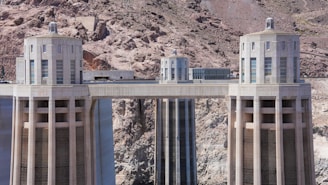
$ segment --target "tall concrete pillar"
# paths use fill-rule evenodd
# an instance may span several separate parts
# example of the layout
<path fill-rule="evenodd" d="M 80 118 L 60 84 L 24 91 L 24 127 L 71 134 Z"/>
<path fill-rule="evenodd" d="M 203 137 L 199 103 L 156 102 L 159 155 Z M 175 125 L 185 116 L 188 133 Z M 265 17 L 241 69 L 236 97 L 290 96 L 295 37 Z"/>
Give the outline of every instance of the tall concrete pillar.
<path fill-rule="evenodd" d="M 94 159 L 92 155 L 92 146 L 91 131 L 92 133 L 91 126 L 90 117 L 91 103 L 91 99 L 87 98 L 85 98 L 85 102 L 84 119 L 85 120 L 84 124 L 84 128 L 85 132 L 84 131 L 85 137 L 85 166 L 86 174 L 85 179 L 86 185 L 92 185 L 95 183 L 93 177 L 93 169 L 92 162 Z"/>
<path fill-rule="evenodd" d="M 195 177 L 191 175 L 191 165 L 194 165 L 190 162 L 191 158 L 190 158 L 192 154 L 191 155 L 189 151 L 193 148 L 190 147 L 190 143 L 194 142 L 189 140 L 190 134 L 189 132 L 185 132 L 185 136 L 184 139 L 186 143 L 185 154 L 186 152 L 186 169 L 190 171 L 187 172 L 186 178 L 186 182 L 187 184 L 191 184 L 192 181 L 196 182 L 195 179 L 192 179 L 191 181 L 191 177 Z M 191 121 L 189 117 L 186 117 L 185 123 L 181 123 L 181 124 L 185 124 L 185 130 L 190 130 L 189 126 L 189 122 Z M 189 102 L 185 100 L 185 104 L 188 106 L 185 106 L 185 111 L 186 115 L 193 114 L 191 113 L 190 113 L 188 108 L 189 106 L 188 104 Z"/>
<path fill-rule="evenodd" d="M 14 160 L 14 154 L 15 150 L 14 152 L 15 142 L 14 143 L 15 139 L 15 117 L 16 107 L 15 109 L 16 105 L 15 98 L 14 96 L 12 99 L 12 130 L 11 141 L 12 139 L 11 146 L 11 153 L 10 170 L 10 174 L 9 185 L 12 185 L 13 183 L 13 176 Z"/>
<path fill-rule="evenodd" d="M 297 97 L 296 99 L 296 103 L 295 122 L 294 120 L 295 126 L 295 136 L 296 154 L 297 174 L 297 184 L 300 185 L 305 185 L 304 163 L 303 143 L 303 131 L 302 114 L 302 110 L 301 101 L 300 97 Z"/>
<path fill-rule="evenodd" d="M 93 112 L 93 118 L 94 124 L 93 124 L 95 136 L 94 135 L 95 143 L 95 155 L 96 165 L 95 169 L 96 185 L 115 185 L 115 168 L 114 153 L 113 138 L 112 115 L 112 100 L 108 98 L 102 98 L 95 101 L 94 100 L 92 114 Z"/>
<path fill-rule="evenodd" d="M 69 171 L 70 175 L 69 176 L 70 185 L 76 185 L 76 177 L 77 179 L 76 172 L 76 122 L 75 113 L 76 115 L 75 106 L 75 99 L 74 97 L 70 97 L 69 102 L 69 117 L 68 121 L 69 127 L 69 162 L 71 167 Z"/>
<path fill-rule="evenodd" d="M 35 105 L 35 101 L 33 97 L 30 97 L 29 100 L 29 111 L 28 136 L 28 149 L 27 168 L 27 184 L 34 184 L 35 174 Z"/>
<path fill-rule="evenodd" d="M 243 183 L 243 125 L 244 125 L 242 121 L 242 101 L 240 96 L 237 96 L 236 105 L 236 178 L 235 183 L 236 181 L 236 185 L 242 185 Z"/>
<path fill-rule="evenodd" d="M 163 184 L 164 181 L 165 183 L 165 185 L 170 185 L 170 170 L 167 169 L 170 169 L 170 160 L 168 160 L 170 157 L 170 137 L 171 133 L 170 135 L 169 114 L 169 100 L 162 100 L 165 101 L 165 110 L 161 110 L 164 111 L 165 111 L 165 121 L 164 119 L 163 123 L 159 122 L 160 124 L 164 124 L 165 134 L 165 139 L 164 137 L 165 142 L 161 144 L 164 145 L 165 151 L 165 181 L 161 180 Z M 158 157 L 161 158 L 163 157 Z"/>
<path fill-rule="evenodd" d="M 276 177 L 277 181 L 277 185 L 284 185 L 285 178 L 284 177 L 284 158 L 283 139 L 283 132 L 282 113 L 282 107 L 281 98 L 278 96 L 277 95 L 275 102 L 275 116 L 276 124 L 275 122 L 276 136 L 276 171 L 277 175 Z"/>
<path fill-rule="evenodd" d="M 260 111 L 260 101 L 258 96 L 255 96 L 253 102 L 254 100 L 254 109 L 253 134 L 253 140 L 254 144 L 253 149 L 254 156 L 253 157 L 253 174 L 254 184 L 261 184 L 261 130 Z"/>
<path fill-rule="evenodd" d="M 307 120 L 305 121 L 309 124 L 308 125 L 307 133 L 304 134 L 307 134 L 309 137 L 309 145 L 307 149 L 309 150 L 310 160 L 310 169 L 309 169 L 311 174 L 307 174 L 305 175 L 309 175 L 310 180 L 311 184 L 315 184 L 316 182 L 315 177 L 315 171 L 314 164 L 315 166 L 314 159 L 313 139 L 313 135 L 312 112 L 312 100 L 310 96 L 308 99 L 308 100 L 306 112 L 307 116 L 306 115 Z"/>
<path fill-rule="evenodd" d="M 191 115 L 191 120 L 190 118 L 189 123 L 191 123 L 189 128 L 191 131 L 191 141 L 188 141 L 192 144 L 190 145 L 189 145 L 191 149 L 190 148 L 191 154 L 191 159 L 189 160 L 191 163 L 192 170 L 190 170 L 191 177 L 192 181 L 190 184 L 192 185 L 196 185 L 197 183 L 197 165 L 196 160 L 197 162 L 196 149 L 196 134 L 195 117 L 195 104 L 194 100 L 190 100 L 188 108 L 190 106 L 191 108 L 189 112 L 189 115 Z"/>
<path fill-rule="evenodd" d="M 55 99 L 54 101 L 53 97 L 49 97 L 49 101 L 48 105 L 49 109 L 48 110 L 48 125 L 49 123 L 48 132 L 49 136 L 48 137 L 48 185 L 55 185 L 56 181 L 56 133 L 55 114 Z"/>
<path fill-rule="evenodd" d="M 155 185 L 160 185 L 161 183 L 161 173 L 162 165 L 166 165 L 161 163 L 162 158 L 158 155 L 162 153 L 162 147 L 163 143 L 161 141 L 163 137 L 162 135 L 163 131 L 163 129 L 161 125 L 156 121 L 155 128 L 155 139 L 156 137 L 155 146 L 156 153 L 155 158 Z M 161 111 L 162 101 L 159 101 L 157 98 L 156 101 L 156 111 L 155 120 L 162 120 L 162 116 Z"/>
<path fill-rule="evenodd" d="M 181 184 L 181 180 L 180 157 L 180 124 L 186 124 L 182 122 L 180 122 L 179 107 L 179 100 L 177 99 L 175 99 L 175 118 L 175 136 L 174 136 L 176 148 L 175 151 L 175 158 L 176 164 L 175 162 L 176 169 L 175 174 L 176 172 L 175 177 L 176 177 L 175 182 L 176 185 L 180 185 Z M 185 103 L 184 101 L 183 103 Z M 183 114 L 182 116 L 184 116 Z"/>
<path fill-rule="evenodd" d="M 233 183 L 232 180 L 233 169 L 232 167 L 233 163 L 232 150 L 232 142 L 236 142 L 234 141 L 232 141 L 232 132 L 234 128 L 235 123 L 233 123 L 232 118 L 232 111 L 233 113 L 232 104 L 232 97 L 229 97 L 228 104 L 228 124 L 228 144 L 227 161 L 227 181 L 229 185 L 231 185 Z"/>
<path fill-rule="evenodd" d="M 20 182 L 20 178 L 21 158 L 21 142 L 22 130 L 22 126 L 23 124 L 21 123 L 22 115 L 21 102 L 20 98 L 16 97 L 12 98 L 15 99 L 15 110 L 13 116 L 15 117 L 15 121 L 13 125 L 14 134 L 14 138 L 12 142 L 14 143 L 14 150 L 13 154 L 14 159 L 13 160 L 13 165 L 14 163 L 12 174 L 12 183 L 13 185 L 21 183 Z"/>

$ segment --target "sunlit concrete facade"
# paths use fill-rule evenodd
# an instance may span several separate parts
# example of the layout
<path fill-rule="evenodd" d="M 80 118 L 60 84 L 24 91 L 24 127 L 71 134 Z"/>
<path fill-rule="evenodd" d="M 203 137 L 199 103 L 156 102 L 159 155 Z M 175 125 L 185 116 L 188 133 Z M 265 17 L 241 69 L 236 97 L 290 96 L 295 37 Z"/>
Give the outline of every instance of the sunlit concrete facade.
<path fill-rule="evenodd" d="M 273 19 L 269 18 L 266 21 L 266 28 L 263 32 L 253 33 L 240 37 L 240 84 L 229 85 L 229 103 L 228 152 L 228 185 L 251 185 L 266 184 L 289 185 L 315 185 L 313 150 L 311 108 L 311 88 L 310 84 L 300 83 L 299 74 L 299 35 L 276 31 L 274 27 Z"/>
<path fill-rule="evenodd" d="M 155 185 L 196 185 L 197 183 L 195 136 L 194 99 L 167 99 L 157 99 L 156 116 L 156 141 L 155 170 Z M 174 83 L 184 83 L 188 82 L 188 65 L 189 67 L 188 59 L 184 57 L 174 56 L 166 58 L 162 58 L 161 63 L 161 68 L 162 78 L 160 82 L 161 84 Z"/>

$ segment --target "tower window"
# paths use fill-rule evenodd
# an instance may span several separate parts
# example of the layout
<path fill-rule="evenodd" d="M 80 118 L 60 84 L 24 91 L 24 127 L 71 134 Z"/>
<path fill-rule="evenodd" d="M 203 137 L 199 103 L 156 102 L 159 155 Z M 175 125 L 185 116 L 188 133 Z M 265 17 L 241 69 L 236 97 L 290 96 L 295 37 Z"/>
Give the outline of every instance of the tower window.
<path fill-rule="evenodd" d="M 175 69 L 173 68 L 171 68 L 171 80 L 174 80 L 175 78 Z"/>
<path fill-rule="evenodd" d="M 76 72 L 75 65 L 75 60 L 71 60 L 70 63 L 71 78 L 71 83 L 74 84 L 75 82 L 75 77 L 76 73 L 75 70 Z"/>
<path fill-rule="evenodd" d="M 297 43 L 298 42 L 294 41 L 294 50 L 298 49 L 297 48 Z"/>
<path fill-rule="evenodd" d="M 286 41 L 282 41 L 281 46 L 283 51 L 284 49 L 285 51 L 286 45 Z"/>
<path fill-rule="evenodd" d="M 297 80 L 298 74 L 297 75 L 298 71 L 298 58 L 296 57 L 294 57 L 293 65 L 294 63 L 293 67 L 294 71 L 294 81 L 296 84 Z"/>
<path fill-rule="evenodd" d="M 268 76 L 272 74 L 272 58 L 270 57 L 266 57 L 265 60 L 265 76 Z"/>
<path fill-rule="evenodd" d="M 267 51 L 268 50 L 270 49 L 270 41 L 267 41 L 265 45 Z"/>
<path fill-rule="evenodd" d="M 251 83 L 256 83 L 256 58 L 251 58 L 250 65 L 251 73 L 250 77 Z"/>
<path fill-rule="evenodd" d="M 74 53 L 74 45 L 72 45 L 71 48 L 71 52 Z"/>
<path fill-rule="evenodd" d="M 56 80 L 57 84 L 63 84 L 63 61 L 61 60 L 57 60 L 56 63 Z"/>
<path fill-rule="evenodd" d="M 280 60 L 280 83 L 286 83 L 287 81 L 287 58 L 285 57 L 281 57 Z"/>
<path fill-rule="evenodd" d="M 61 53 L 62 52 L 62 48 L 61 45 L 57 45 L 57 53 Z"/>
<path fill-rule="evenodd" d="M 48 77 L 48 60 L 42 60 L 41 63 L 41 72 L 42 74 L 41 73 L 42 77 Z"/>
<path fill-rule="evenodd" d="M 42 45 L 42 52 L 46 52 L 46 45 Z"/>
<path fill-rule="evenodd" d="M 245 60 L 243 57 L 241 60 L 241 82 L 244 82 L 244 77 L 245 73 L 244 70 L 245 64 Z"/>
<path fill-rule="evenodd" d="M 30 45 L 30 51 L 32 54 L 33 50 L 33 45 Z"/>
<path fill-rule="evenodd" d="M 34 66 L 34 60 L 30 60 L 30 84 L 34 84 L 35 82 Z"/>
<path fill-rule="evenodd" d="M 251 45 L 251 49 L 254 50 L 255 48 L 255 42 L 252 42 Z"/>
<path fill-rule="evenodd" d="M 168 68 L 165 68 L 165 70 L 164 79 L 167 80 L 168 74 Z"/>
<path fill-rule="evenodd" d="M 178 80 L 182 80 L 182 68 L 180 66 L 178 69 Z"/>
<path fill-rule="evenodd" d="M 242 50 L 244 50 L 244 43 L 242 43 Z"/>

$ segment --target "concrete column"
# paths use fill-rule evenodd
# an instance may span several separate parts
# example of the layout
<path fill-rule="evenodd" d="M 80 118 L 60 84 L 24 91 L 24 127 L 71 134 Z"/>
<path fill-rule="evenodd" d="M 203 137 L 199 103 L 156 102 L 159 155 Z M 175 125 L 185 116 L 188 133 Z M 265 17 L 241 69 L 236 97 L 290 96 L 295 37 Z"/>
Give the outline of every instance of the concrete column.
<path fill-rule="evenodd" d="M 306 120 L 308 123 L 307 133 L 304 134 L 308 134 L 309 144 L 309 149 L 308 147 L 309 152 L 307 153 L 311 156 L 310 157 L 311 162 L 310 160 L 311 170 L 310 168 L 311 174 L 308 175 L 311 175 L 310 180 L 311 184 L 315 184 L 316 183 L 315 176 L 315 170 L 314 165 L 315 167 L 314 158 L 313 140 L 313 132 L 312 115 L 312 105 L 311 96 L 310 98 L 309 96 L 307 105 L 307 109 L 305 109 L 307 116 L 307 120 Z"/>
<path fill-rule="evenodd" d="M 243 183 L 243 131 L 242 112 L 242 101 L 240 96 L 237 96 L 236 105 L 236 185 L 242 185 Z"/>
<path fill-rule="evenodd" d="M 192 106 L 190 105 L 189 104 L 190 100 L 186 100 L 184 101 L 185 107 L 184 106 L 185 112 L 185 123 L 181 123 L 184 124 L 185 124 L 185 138 L 184 138 L 186 146 L 185 148 L 186 160 L 186 170 L 187 168 L 186 177 L 187 178 L 186 181 L 187 185 L 190 185 L 191 183 L 191 173 L 192 173 L 190 169 L 190 143 L 193 143 L 189 141 L 189 130 L 192 128 L 189 128 L 189 122 L 193 120 L 189 120 L 189 115 L 192 113 L 189 113 L 189 106 Z"/>
<path fill-rule="evenodd" d="M 191 113 L 190 111 L 191 116 L 191 120 L 190 120 L 192 124 L 192 128 L 190 128 L 192 133 L 192 141 L 190 141 L 192 144 L 192 151 L 193 159 L 193 164 L 190 165 L 193 165 L 192 177 L 193 184 L 197 184 L 197 167 L 196 158 L 197 160 L 196 153 L 196 138 L 195 121 L 195 104 L 194 100 L 191 100 Z"/>
<path fill-rule="evenodd" d="M 92 146 L 92 142 L 91 133 L 92 132 L 91 127 L 90 113 L 91 107 L 91 100 L 88 98 L 85 99 L 84 121 L 84 125 L 85 133 L 84 131 L 85 137 L 85 172 L 86 174 L 85 179 L 86 185 L 91 185 L 95 184 L 94 180 L 92 177 L 93 173 L 92 164 L 93 159 L 92 154 L 92 150 L 93 150 Z"/>
<path fill-rule="evenodd" d="M 27 184 L 33 185 L 35 181 L 35 138 L 35 108 L 34 101 L 35 101 L 33 97 L 30 97 L 29 100 L 29 121 L 28 126 L 29 124 L 28 139 L 28 148 L 27 167 Z"/>
<path fill-rule="evenodd" d="M 75 185 L 76 183 L 76 141 L 76 130 L 75 107 L 75 99 L 74 97 L 70 97 L 69 102 L 69 121 L 68 119 L 69 125 L 69 161 L 70 165 L 69 176 L 70 185 Z"/>
<path fill-rule="evenodd" d="M 305 185 L 304 163 L 303 143 L 302 124 L 302 112 L 301 101 L 300 97 L 297 97 L 296 100 L 295 126 L 295 133 L 296 155 L 297 173 L 297 184 L 300 185 Z"/>
<path fill-rule="evenodd" d="M 16 118 L 15 120 L 16 114 L 16 105 L 15 96 L 13 96 L 12 101 L 12 133 L 11 142 L 12 140 L 11 145 L 11 154 L 10 171 L 10 179 L 9 184 L 12 185 L 13 183 L 13 176 L 14 160 L 14 155 L 15 139 L 15 126 Z"/>
<path fill-rule="evenodd" d="M 253 114 L 254 112 L 253 129 L 253 145 L 254 143 L 253 150 L 253 174 L 254 184 L 261 184 L 261 132 L 260 107 L 260 100 L 258 96 L 255 96 L 254 99 L 254 107 Z"/>
<path fill-rule="evenodd" d="M 14 152 L 12 156 L 13 158 L 14 156 L 13 163 L 14 165 L 12 171 L 13 176 L 11 177 L 13 178 L 12 181 L 13 185 L 20 184 L 20 178 L 21 158 L 21 148 L 22 126 L 22 112 L 20 98 L 16 97 L 16 100 L 14 104 L 13 102 L 13 107 L 15 107 L 15 109 L 13 112 L 14 123 L 12 128 L 15 133 L 14 136 L 12 143 L 14 143 Z"/>
<path fill-rule="evenodd" d="M 232 158 L 232 139 L 232 131 L 234 123 L 231 121 L 232 117 L 232 97 L 229 97 L 228 104 L 228 138 L 228 144 L 227 161 L 227 181 L 228 185 L 232 185 L 232 181 L 231 177 L 233 173 L 231 170 L 232 170 L 232 160 L 235 160 L 233 159 Z"/>
<path fill-rule="evenodd" d="M 175 99 L 175 115 L 176 119 L 175 120 L 175 148 L 176 148 L 175 152 L 176 164 L 175 162 L 176 168 L 176 172 L 175 170 L 176 176 L 176 185 L 180 185 L 181 183 L 181 172 L 180 165 L 180 123 L 179 121 L 180 117 L 179 112 L 180 114 L 179 105 L 179 99 Z M 177 77 L 176 75 L 175 77 Z"/>
<path fill-rule="evenodd" d="M 166 101 L 165 107 L 166 115 L 165 113 L 166 118 L 165 119 L 165 123 L 163 123 L 165 127 L 165 185 L 170 185 L 169 182 L 170 170 L 169 151 L 170 153 L 169 146 L 170 146 L 169 137 L 170 137 L 169 130 L 170 125 L 169 124 L 169 103 L 170 103 L 169 99 L 167 99 L 163 100 Z"/>
<path fill-rule="evenodd" d="M 161 172 L 162 174 L 161 167 L 161 161 L 162 155 L 161 157 L 162 151 L 161 153 L 162 145 L 165 143 L 162 143 L 162 125 L 163 125 L 161 121 L 162 113 L 161 115 L 162 108 L 161 103 L 162 103 L 161 99 L 156 99 L 156 113 L 155 117 L 156 122 L 155 127 L 156 132 L 155 133 L 156 142 L 155 145 L 156 149 L 155 162 L 155 185 L 161 185 Z"/>
<path fill-rule="evenodd" d="M 56 115 L 55 108 L 55 100 L 51 97 L 49 98 L 48 109 L 48 120 L 49 124 L 48 131 L 48 185 L 55 185 L 56 181 L 56 136 L 55 113 Z"/>
<path fill-rule="evenodd" d="M 284 185 L 285 180 L 284 173 L 284 158 L 283 139 L 283 133 L 282 110 L 282 101 L 280 97 L 278 96 L 276 97 L 275 106 L 275 116 L 276 124 L 275 122 L 276 134 L 276 175 L 277 173 L 276 177 L 277 185 Z"/>

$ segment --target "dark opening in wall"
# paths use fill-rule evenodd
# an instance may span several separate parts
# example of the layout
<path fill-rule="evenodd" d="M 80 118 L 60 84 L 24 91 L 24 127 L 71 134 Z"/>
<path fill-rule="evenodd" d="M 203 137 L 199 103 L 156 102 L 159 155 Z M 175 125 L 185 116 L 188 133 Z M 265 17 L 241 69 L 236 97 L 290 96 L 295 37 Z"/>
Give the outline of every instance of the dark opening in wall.
<path fill-rule="evenodd" d="M 275 100 L 262 100 L 261 102 L 261 106 L 264 107 L 270 107 L 274 108 L 275 106 Z"/>
<path fill-rule="evenodd" d="M 75 100 L 75 107 L 83 107 L 84 105 L 84 100 Z"/>
<path fill-rule="evenodd" d="M 104 81 L 109 80 L 109 77 L 107 76 L 97 76 L 99 77 L 94 77 L 94 80 L 99 81 Z"/>
<path fill-rule="evenodd" d="M 67 122 L 67 114 L 65 113 L 56 113 L 55 120 L 57 122 Z"/>
<path fill-rule="evenodd" d="M 292 114 L 283 114 L 283 123 L 293 123 Z"/>
<path fill-rule="evenodd" d="M 42 108 L 48 108 L 48 100 L 41 100 L 37 101 L 37 107 Z"/>
<path fill-rule="evenodd" d="M 253 107 L 253 100 L 245 100 L 245 107 Z"/>
<path fill-rule="evenodd" d="M 38 122 L 48 123 L 46 122 L 48 122 L 48 114 L 46 113 L 44 114 L 38 114 Z"/>
<path fill-rule="evenodd" d="M 263 114 L 262 117 L 262 123 L 275 123 L 275 114 Z"/>
<path fill-rule="evenodd" d="M 66 100 L 56 100 L 55 103 L 55 107 L 68 107 L 68 101 Z"/>
<path fill-rule="evenodd" d="M 293 104 L 294 100 L 282 100 L 282 107 L 293 107 Z"/>

